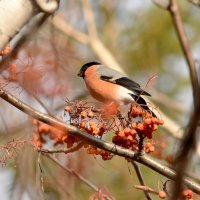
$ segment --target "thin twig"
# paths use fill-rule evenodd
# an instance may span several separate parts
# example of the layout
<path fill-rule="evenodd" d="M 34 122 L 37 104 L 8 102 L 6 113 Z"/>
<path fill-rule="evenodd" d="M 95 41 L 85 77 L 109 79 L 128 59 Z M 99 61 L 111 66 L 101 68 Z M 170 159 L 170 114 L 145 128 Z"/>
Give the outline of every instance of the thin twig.
<path fill-rule="evenodd" d="M 172 21 L 173 21 L 176 32 L 181 46 L 186 60 L 188 65 L 193 91 L 194 106 L 195 108 L 197 104 L 198 92 L 198 79 L 195 65 L 195 61 L 192 55 L 192 54 L 188 39 L 184 28 L 182 19 L 179 6 L 177 0 L 170 0 L 170 2 L 168 8 L 169 11 L 172 17 Z"/>
<path fill-rule="evenodd" d="M 155 5 L 162 9 L 166 10 L 168 5 L 167 4 L 164 0 L 164 2 L 160 0 L 151 0 Z"/>
<path fill-rule="evenodd" d="M 97 192 L 99 191 L 99 188 L 85 178 L 77 172 L 71 169 L 67 168 L 67 167 L 62 165 L 57 159 L 47 154 L 43 154 L 50 159 L 61 168 L 68 172 L 69 173 L 77 177 L 78 179 L 79 180 L 85 184 L 93 190 Z M 104 194 L 105 198 L 109 200 L 113 200 L 111 198 Z"/>
<path fill-rule="evenodd" d="M 188 159 L 192 149 L 195 147 L 196 143 L 195 144 L 196 131 L 198 124 L 200 108 L 200 99 L 199 101 L 200 95 L 200 87 L 198 82 L 198 78 L 194 58 L 193 58 L 191 50 L 187 36 L 185 32 L 179 6 L 177 0 L 170 0 L 169 6 L 168 9 L 172 17 L 172 21 L 173 21 L 176 32 L 181 46 L 186 60 L 188 65 L 192 86 L 193 92 L 194 108 L 194 112 L 192 116 L 191 117 L 188 130 L 186 130 L 185 135 L 182 140 L 180 148 L 179 153 L 175 161 L 176 165 L 177 164 L 176 168 L 177 174 L 176 182 L 172 196 L 172 199 L 177 199 L 181 194 L 183 175 L 184 177 L 184 171 L 186 168 L 189 159 Z"/>
<path fill-rule="evenodd" d="M 179 153 L 175 161 L 176 165 L 177 163 L 176 169 L 177 173 L 176 184 L 173 195 L 173 199 L 176 199 L 180 196 L 181 192 L 182 182 L 185 170 L 190 157 L 192 151 L 195 147 L 196 142 L 195 137 L 196 139 L 196 131 L 197 129 L 200 116 L 199 114 L 200 112 L 200 100 L 198 99 L 197 103 L 198 103 L 196 108 L 190 120 L 188 131 L 186 132 L 185 136 L 182 140 L 181 147 L 179 151 Z"/>
<path fill-rule="evenodd" d="M 142 135 L 141 134 L 139 138 L 138 151 L 138 155 L 140 156 L 144 154 L 144 136 Z"/>
<path fill-rule="evenodd" d="M 137 161 L 172 180 L 176 180 L 176 172 L 163 165 L 154 160 L 148 156 L 144 155 L 140 156 L 138 156 L 138 154 L 131 150 L 125 149 L 116 145 L 106 142 L 86 133 L 73 126 L 65 124 L 59 120 L 46 114 L 40 112 L 34 109 L 17 98 L 5 90 L 4 89 L 0 89 L 0 97 L 14 106 L 23 112 L 36 119 L 47 124 L 65 132 L 72 135 L 89 144 L 96 147 L 101 149 L 106 150 L 116 155 L 118 155 L 126 158 L 133 159 Z M 184 178 L 183 181 L 185 185 L 195 192 L 200 194 L 200 185 L 188 178 Z"/>
<path fill-rule="evenodd" d="M 52 156 L 48 154 L 43 154 L 50 159 L 60 167 L 69 173 L 74 175 L 80 180 L 91 188 L 92 190 L 97 191 L 98 191 L 98 187 L 96 186 L 92 183 L 87 180 L 79 174 L 73 170 L 70 169 L 65 166 L 62 165 L 57 159 Z"/>
<path fill-rule="evenodd" d="M 72 191 L 69 191 L 69 188 L 66 188 L 66 185 L 63 185 L 58 178 L 57 174 L 51 171 L 52 170 L 50 166 L 47 164 L 45 163 L 47 162 L 43 162 L 43 166 L 45 170 L 46 173 L 47 171 L 53 180 L 53 185 L 57 185 L 58 188 L 63 191 L 66 195 L 70 197 L 70 200 L 71 200 L 75 199 Z"/>
<path fill-rule="evenodd" d="M 156 91 L 154 91 L 154 93 L 152 97 L 150 97 L 154 100 L 153 101 L 160 104 L 167 109 L 169 109 L 175 111 L 177 113 L 189 113 L 190 110 L 187 108 L 186 107 L 184 103 L 171 98 L 171 97 L 162 92 Z"/>
<path fill-rule="evenodd" d="M 132 161 L 132 163 L 134 167 L 136 173 L 139 181 L 141 185 L 145 187 L 144 179 L 143 178 L 142 174 L 140 170 L 140 168 L 136 162 L 134 161 Z M 152 199 L 149 194 L 148 191 L 144 190 L 143 190 L 145 195 L 148 200 L 152 200 Z"/>
<path fill-rule="evenodd" d="M 88 44 L 89 43 L 89 39 L 87 35 L 76 29 L 72 26 L 66 21 L 65 21 L 60 17 L 62 16 L 57 15 L 53 17 L 52 21 L 53 25 L 66 34 L 79 42 L 84 44 Z"/>
<path fill-rule="evenodd" d="M 45 200 L 44 193 L 45 192 L 44 189 L 44 181 L 43 172 L 41 164 L 41 153 L 39 153 L 37 159 L 37 166 L 38 164 L 37 169 L 37 186 L 39 190 L 39 194 L 41 199 L 44 200 Z"/>
<path fill-rule="evenodd" d="M 158 192 L 147 186 L 139 185 L 135 185 L 134 188 L 137 189 L 145 191 L 144 192 L 153 194 L 158 195 Z"/>
<path fill-rule="evenodd" d="M 37 97 L 37 95 L 33 92 L 28 89 L 29 88 L 24 88 L 27 92 L 28 93 L 43 107 L 47 113 L 48 115 L 53 116 L 53 114 L 51 110 L 44 104 L 42 100 L 41 101 L 39 97 Z"/>
<path fill-rule="evenodd" d="M 89 43 L 94 52 L 97 54 L 100 59 L 101 60 L 108 66 L 112 67 L 118 70 L 119 71 L 123 72 L 123 70 L 113 56 L 101 41 L 98 36 L 96 27 L 94 13 L 89 1 L 90 0 L 82 0 L 83 4 L 83 10 L 88 32 Z"/>
<path fill-rule="evenodd" d="M 82 0 L 84 14 L 86 23 L 87 23 L 87 27 L 89 35 L 92 39 L 92 40 L 98 38 L 96 26 L 94 15 L 94 14 L 91 7 L 89 0 Z"/>
<path fill-rule="evenodd" d="M 66 154 L 74 152 L 80 149 L 84 144 L 83 142 L 80 142 L 70 148 L 66 149 L 67 148 L 57 149 L 47 149 L 41 148 L 36 150 L 42 153 L 51 153 L 49 154 L 56 153 L 64 153 Z"/>

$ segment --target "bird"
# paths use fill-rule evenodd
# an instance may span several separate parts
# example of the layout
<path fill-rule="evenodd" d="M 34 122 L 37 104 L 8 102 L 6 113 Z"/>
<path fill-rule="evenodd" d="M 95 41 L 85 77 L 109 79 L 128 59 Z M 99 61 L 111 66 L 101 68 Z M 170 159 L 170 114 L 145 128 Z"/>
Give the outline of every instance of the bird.
<path fill-rule="evenodd" d="M 142 89 L 138 83 L 132 80 L 122 73 L 118 71 L 104 65 L 98 62 L 94 61 L 86 63 L 82 66 L 78 74 L 77 73 L 78 76 L 83 78 L 91 96 L 97 100 L 103 103 L 112 103 L 112 102 L 116 103 L 121 106 L 122 105 L 126 105 L 130 103 L 136 102 L 143 109 L 147 111 L 152 114 L 152 116 L 156 117 L 156 115 L 150 109 L 147 105 L 147 103 L 143 97 L 142 98 L 143 95 L 147 96 L 151 96 L 150 94 Z"/>

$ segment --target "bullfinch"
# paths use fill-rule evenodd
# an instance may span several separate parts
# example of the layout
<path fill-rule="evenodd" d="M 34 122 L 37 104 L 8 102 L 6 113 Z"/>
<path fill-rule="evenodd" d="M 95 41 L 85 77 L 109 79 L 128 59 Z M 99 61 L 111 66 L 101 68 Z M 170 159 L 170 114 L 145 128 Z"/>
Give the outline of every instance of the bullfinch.
<path fill-rule="evenodd" d="M 133 101 L 137 102 L 143 109 L 149 111 L 147 112 L 153 113 L 151 114 L 155 117 L 157 116 L 151 111 L 147 105 L 146 101 L 141 97 L 142 95 L 151 96 L 151 95 L 142 89 L 141 88 L 139 84 L 125 76 L 125 75 L 115 70 L 105 66 L 98 62 L 91 62 L 84 64 L 81 68 L 78 74 L 78 76 L 83 78 L 88 89 L 91 95 L 92 96 L 99 101 L 105 103 L 111 103 L 113 102 L 118 104 L 119 105 L 125 105 L 129 103 L 133 103 Z"/>

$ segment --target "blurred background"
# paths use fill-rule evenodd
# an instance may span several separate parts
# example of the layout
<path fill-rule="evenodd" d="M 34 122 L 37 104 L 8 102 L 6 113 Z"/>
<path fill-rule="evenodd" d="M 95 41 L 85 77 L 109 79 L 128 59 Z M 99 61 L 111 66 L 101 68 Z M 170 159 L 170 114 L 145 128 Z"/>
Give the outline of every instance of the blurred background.
<path fill-rule="evenodd" d="M 41 102 L 58 118 L 63 118 L 66 97 L 70 100 L 91 99 L 88 95 L 83 80 L 76 76 L 82 65 L 90 61 L 99 61 L 107 65 L 114 63 L 106 56 L 112 55 L 116 63 L 116 70 L 120 66 L 123 71 L 144 88 L 148 81 L 155 75 L 158 77 L 145 88 L 152 96 L 151 100 L 164 113 L 183 128 L 188 120 L 192 103 L 192 93 L 188 70 L 169 12 L 158 7 L 151 0 L 128 0 L 124 1 L 118 0 L 112 0 L 90 1 L 90 5 L 85 1 L 61 0 L 59 10 L 35 33 L 25 41 L 22 47 L 18 49 L 13 62 L 16 66 L 16 75 L 12 81 L 4 82 L 7 90 L 38 110 L 46 112 Z M 30 119 L 26 115 L 7 103 L 0 99 L 0 133 L 1 153 L 0 161 L 2 165 L 0 169 L 0 189 L 1 199 L 7 200 L 12 199 L 20 200 L 45 199 L 51 200 L 78 199 L 89 199 L 95 192 L 75 176 L 62 169 L 50 160 L 42 156 L 39 167 L 38 154 L 30 145 L 23 144 L 23 140 L 31 140 L 34 129 Z M 63 154 L 56 155 L 63 165 L 76 171 L 103 191 L 118 200 L 145 199 L 143 192 L 135 189 L 134 186 L 139 184 L 132 165 L 122 158 L 116 156 L 108 161 L 103 161 L 100 157 L 87 154 L 84 149 L 67 155 Z M 199 8 L 188 1 L 179 1 L 185 27 L 192 50 L 198 66 L 200 53 L 199 42 L 199 36 L 200 28 L 199 24 L 200 12 Z M 177 141 L 165 129 L 160 129 L 154 136 L 154 141 L 156 145 L 156 151 L 150 155 L 166 164 L 170 163 L 174 154 Z M 162 189 L 162 184 L 168 179 L 145 167 L 141 166 L 146 185 L 156 190 Z M 190 170 L 198 175 L 199 157 L 194 155 Z M 41 175 L 40 166 L 42 170 L 44 192 L 40 190 Z M 9 76 L 9 71 L 13 68 L 9 68 L 1 74 L 5 77 Z M 11 144 L 9 151 L 5 144 Z M 90 14 L 90 10 L 94 17 L 94 22 Z M 93 37 L 98 37 L 99 44 Z M 13 147 L 13 143 L 18 145 Z"/>

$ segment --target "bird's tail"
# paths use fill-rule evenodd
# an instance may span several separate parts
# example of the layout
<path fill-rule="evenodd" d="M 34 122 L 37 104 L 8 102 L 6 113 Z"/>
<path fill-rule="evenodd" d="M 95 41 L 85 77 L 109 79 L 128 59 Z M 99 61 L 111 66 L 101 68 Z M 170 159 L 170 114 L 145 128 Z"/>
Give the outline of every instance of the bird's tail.
<path fill-rule="evenodd" d="M 135 94 L 130 94 L 131 96 L 136 102 L 137 103 L 145 110 L 152 114 L 152 116 L 157 118 L 157 117 L 153 111 L 151 110 L 150 109 L 147 105 L 147 103 L 141 96 L 133 95 Z"/>

